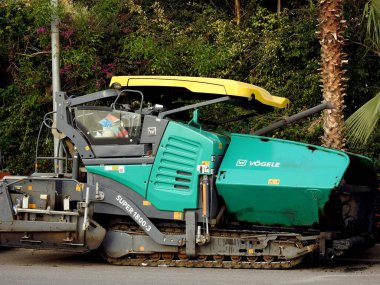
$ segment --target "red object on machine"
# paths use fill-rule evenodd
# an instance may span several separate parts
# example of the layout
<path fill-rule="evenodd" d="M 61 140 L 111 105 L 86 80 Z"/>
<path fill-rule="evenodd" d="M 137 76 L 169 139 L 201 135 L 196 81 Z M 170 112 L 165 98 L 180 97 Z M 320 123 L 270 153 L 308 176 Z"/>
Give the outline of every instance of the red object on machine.
<path fill-rule="evenodd" d="M 0 180 L 5 176 L 7 176 L 12 175 L 8 172 L 0 172 Z"/>

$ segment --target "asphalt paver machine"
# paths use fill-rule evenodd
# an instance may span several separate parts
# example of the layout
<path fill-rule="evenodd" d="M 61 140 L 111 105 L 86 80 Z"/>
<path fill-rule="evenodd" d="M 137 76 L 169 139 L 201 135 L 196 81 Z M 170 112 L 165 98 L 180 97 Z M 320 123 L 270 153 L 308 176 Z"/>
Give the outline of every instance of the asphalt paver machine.
<path fill-rule="evenodd" d="M 29 176 L 5 176 L 0 182 L 0 246 L 46 249 L 51 248 L 82 252 L 99 249 L 105 260 L 112 264 L 127 265 L 254 268 L 292 268 L 308 256 L 332 258 L 352 249 L 366 247 L 373 243 L 373 214 L 377 188 L 376 174 L 372 162 L 363 156 L 312 145 L 265 136 L 277 127 L 332 106 L 327 102 L 250 134 L 231 133 L 221 130 L 221 124 L 248 118 L 253 112 L 212 122 L 200 118 L 199 112 L 212 112 L 209 106 L 222 103 L 257 111 L 269 108 L 285 108 L 289 102 L 286 98 L 273 96 L 264 89 L 254 85 L 230 80 L 187 77 L 143 76 L 116 76 L 111 79 L 110 89 L 77 97 L 69 97 L 64 91 L 55 94 L 57 104 L 55 132 L 71 155 L 71 173 L 35 173 Z"/>

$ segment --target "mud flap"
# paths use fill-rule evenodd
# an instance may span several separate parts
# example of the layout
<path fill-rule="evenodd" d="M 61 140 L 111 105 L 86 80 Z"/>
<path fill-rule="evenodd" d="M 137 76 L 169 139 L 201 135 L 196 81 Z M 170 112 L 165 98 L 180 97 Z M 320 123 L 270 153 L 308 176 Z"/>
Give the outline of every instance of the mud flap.
<path fill-rule="evenodd" d="M 82 241 L 84 236 L 84 243 L 87 249 L 89 250 L 93 250 L 99 248 L 99 247 L 103 241 L 106 235 L 106 230 L 99 224 L 93 220 L 90 220 L 88 229 L 86 231 L 82 231 L 82 229 L 79 229 L 79 233 L 83 236 L 80 238 Z M 82 219 L 79 219 L 78 222 L 79 228 L 82 224 Z"/>

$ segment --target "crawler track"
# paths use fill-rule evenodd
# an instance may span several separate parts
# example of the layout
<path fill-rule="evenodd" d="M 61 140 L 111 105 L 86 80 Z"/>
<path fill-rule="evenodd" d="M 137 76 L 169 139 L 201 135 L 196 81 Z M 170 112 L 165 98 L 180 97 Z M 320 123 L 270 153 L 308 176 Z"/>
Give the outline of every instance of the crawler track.
<path fill-rule="evenodd" d="M 226 261 L 204 260 L 183 260 L 179 259 L 167 260 L 156 260 L 149 259 L 149 255 L 145 258 L 137 256 L 121 258 L 112 258 L 103 254 L 102 254 L 104 259 L 109 263 L 114 265 L 125 266 L 138 266 L 161 267 L 185 267 L 189 268 L 193 267 L 198 268 L 223 268 L 246 269 L 289 269 L 295 267 L 301 263 L 304 257 L 300 257 L 296 259 L 284 261 L 272 261 L 274 262 L 256 261 L 252 262 L 248 261 Z"/>
<path fill-rule="evenodd" d="M 241 256 L 219 255 L 199 255 L 194 258 L 188 258 L 185 254 L 169 252 L 143 253 L 132 253 L 122 257 L 116 258 L 109 256 L 103 251 L 100 251 L 104 260 L 113 265 L 128 266 L 170 267 L 205 268 L 224 268 L 247 269 L 289 269 L 298 266 L 304 260 L 305 254 L 289 260 L 281 259 L 275 256 Z M 135 226 L 131 226 L 126 224 L 118 224 L 111 227 L 110 230 L 119 231 L 124 231 L 130 234 L 136 234 L 140 235 L 145 233 Z M 237 236 L 240 234 L 235 231 L 213 231 L 214 236 Z M 172 228 L 166 227 L 161 229 L 162 231 L 169 234 L 181 234 L 184 229 L 176 227 Z M 314 249 L 309 251 L 311 252 L 318 247 L 314 244 L 310 247 Z M 301 246 L 298 244 L 294 243 L 294 246 Z"/>

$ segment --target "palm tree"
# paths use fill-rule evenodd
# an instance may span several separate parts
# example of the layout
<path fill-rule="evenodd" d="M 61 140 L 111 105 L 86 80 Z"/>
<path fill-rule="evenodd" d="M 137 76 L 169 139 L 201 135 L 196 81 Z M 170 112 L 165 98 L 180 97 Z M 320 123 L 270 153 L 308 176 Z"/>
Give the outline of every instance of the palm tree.
<path fill-rule="evenodd" d="M 345 132 L 348 140 L 354 146 L 365 144 L 376 128 L 380 117 L 380 92 L 360 108 L 347 119 Z M 368 48 L 376 55 L 380 57 L 380 1 L 371 0 L 366 4 L 362 18 L 366 20 L 366 37 L 365 42 Z"/>
<path fill-rule="evenodd" d="M 344 41 L 343 34 L 346 27 L 346 23 L 342 15 L 342 4 L 343 0 L 320 0 L 319 25 L 319 32 L 321 47 L 321 57 L 322 61 L 321 72 L 322 91 L 324 100 L 332 102 L 335 109 L 325 111 L 324 116 L 324 135 L 322 141 L 324 146 L 337 149 L 343 149 L 345 145 L 343 135 L 343 129 L 344 121 L 343 116 L 345 89 L 345 83 L 346 79 L 344 75 L 346 71 L 343 66 L 347 61 L 343 52 L 343 47 Z"/>

